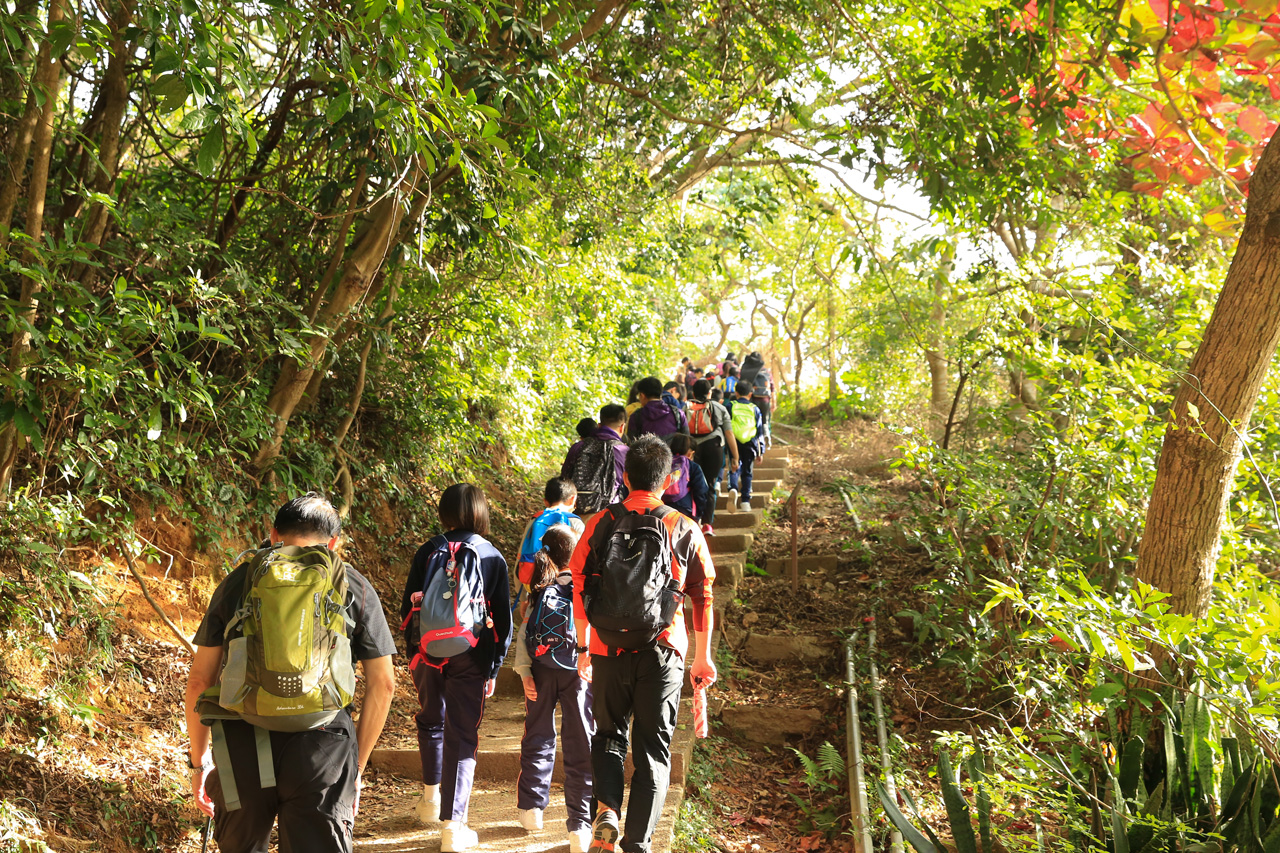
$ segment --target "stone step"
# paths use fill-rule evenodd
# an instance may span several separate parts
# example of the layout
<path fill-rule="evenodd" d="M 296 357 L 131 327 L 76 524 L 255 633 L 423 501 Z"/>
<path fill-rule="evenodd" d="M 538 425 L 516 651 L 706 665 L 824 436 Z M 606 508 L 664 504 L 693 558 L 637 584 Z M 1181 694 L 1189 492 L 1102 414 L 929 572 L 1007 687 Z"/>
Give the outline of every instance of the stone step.
<path fill-rule="evenodd" d="M 756 495 L 771 493 L 781 485 L 782 481 L 778 479 L 773 479 L 755 476 L 752 483 L 753 500 Z"/>
<path fill-rule="evenodd" d="M 837 555 L 803 555 L 798 558 L 798 569 L 801 575 L 816 571 L 834 572 L 837 568 L 839 559 Z M 779 576 L 788 575 L 790 571 L 790 556 L 782 558 L 769 558 L 764 567 L 767 573 L 773 576 Z"/>
<path fill-rule="evenodd" d="M 772 500 L 771 493 L 756 489 L 753 483 L 752 511 L 759 510 L 770 505 Z M 717 498 L 717 512 L 724 510 L 728 510 L 728 497 L 725 493 Z"/>
<path fill-rule="evenodd" d="M 753 539 L 753 534 L 749 532 L 724 532 L 707 538 L 709 548 L 712 555 L 744 553 L 750 550 Z"/>
<path fill-rule="evenodd" d="M 788 470 L 791 464 L 789 459 L 783 458 L 778 458 L 768 455 L 755 461 L 754 466 L 756 470 L 782 471 L 784 472 Z"/>
<path fill-rule="evenodd" d="M 523 736 L 525 712 L 523 694 L 518 697 L 492 697 L 486 701 L 484 717 L 480 727 L 475 772 L 476 783 L 485 782 L 514 784 L 520 773 L 520 743 Z M 376 769 L 411 779 L 421 778 L 421 759 L 417 748 L 387 748 L 374 750 L 369 760 Z M 671 782 L 683 784 L 687 757 L 686 751 L 672 751 Z M 561 783 L 564 779 L 561 752 L 558 748 L 552 780 Z M 687 684 L 682 700 L 681 723 L 689 719 Z M 628 755 L 626 773 L 630 776 L 632 764 Z"/>
<path fill-rule="evenodd" d="M 731 511 L 717 512 L 713 526 L 719 536 L 720 532 L 730 533 L 737 532 L 743 529 L 752 529 L 758 526 L 762 515 L 762 510 L 754 510 L 743 512 Z"/>

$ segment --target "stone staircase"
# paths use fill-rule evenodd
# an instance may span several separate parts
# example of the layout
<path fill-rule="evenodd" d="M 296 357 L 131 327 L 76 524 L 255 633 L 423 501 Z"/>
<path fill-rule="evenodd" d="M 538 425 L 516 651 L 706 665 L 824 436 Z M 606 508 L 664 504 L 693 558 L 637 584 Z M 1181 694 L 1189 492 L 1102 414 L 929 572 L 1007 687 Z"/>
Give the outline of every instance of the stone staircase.
<path fill-rule="evenodd" d="M 481 728 L 474 787 L 468 823 L 479 835 L 478 853 L 542 853 L 568 850 L 562 792 L 557 786 L 564 776 L 558 754 L 551 799 L 542 832 L 526 833 L 517 823 L 515 786 L 519 771 L 521 737 L 523 733 L 524 703 L 520 679 L 509 666 L 501 668 L 494 696 L 488 701 Z M 789 466 L 789 448 L 775 446 L 764 459 L 757 460 L 751 511 L 728 510 L 726 496 L 719 497 L 714 535 L 708 539 L 717 573 L 715 589 L 717 625 L 725 602 L 732 601 L 765 508 L 771 504 L 773 491 L 781 487 Z M 657 853 L 671 850 L 680 806 L 684 799 L 686 774 L 694 743 L 690 697 L 686 682 L 676 735 L 673 742 L 671 785 L 651 848 Z M 439 853 L 439 828 L 423 828 L 408 816 L 380 826 L 369 827 L 372 837 L 357 838 L 357 849 L 411 853 Z M 420 779 L 420 764 L 417 749 L 375 749 L 369 763 L 382 773 L 390 773 L 411 783 Z M 718 644 L 719 630 L 712 637 L 713 648 Z"/>

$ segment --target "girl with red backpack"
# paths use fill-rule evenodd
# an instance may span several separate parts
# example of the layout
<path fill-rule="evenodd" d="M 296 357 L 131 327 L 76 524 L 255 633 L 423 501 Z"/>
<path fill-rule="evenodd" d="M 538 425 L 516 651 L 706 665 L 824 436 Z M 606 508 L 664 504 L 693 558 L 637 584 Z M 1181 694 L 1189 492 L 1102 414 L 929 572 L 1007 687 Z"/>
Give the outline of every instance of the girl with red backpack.
<path fill-rule="evenodd" d="M 420 822 L 431 825 L 442 819 L 441 853 L 460 853 L 478 844 L 476 833 L 466 824 L 478 745 L 478 730 L 486 699 L 493 694 L 496 678 L 512 637 L 508 565 L 496 548 L 486 538 L 490 528 L 488 500 L 477 486 L 460 482 L 445 489 L 437 510 L 445 533 L 424 544 L 416 553 L 407 580 L 400 611 L 414 667 L 410 668 L 421 706 L 416 721 L 424 790 L 414 809 Z M 423 596 L 438 571 L 457 571 L 457 588 L 470 587 L 473 575 L 482 589 L 488 618 L 473 647 L 444 658 L 435 658 L 420 649 L 419 623 L 411 617 L 426 607 Z M 448 559 L 442 561 L 440 551 L 448 553 Z"/>

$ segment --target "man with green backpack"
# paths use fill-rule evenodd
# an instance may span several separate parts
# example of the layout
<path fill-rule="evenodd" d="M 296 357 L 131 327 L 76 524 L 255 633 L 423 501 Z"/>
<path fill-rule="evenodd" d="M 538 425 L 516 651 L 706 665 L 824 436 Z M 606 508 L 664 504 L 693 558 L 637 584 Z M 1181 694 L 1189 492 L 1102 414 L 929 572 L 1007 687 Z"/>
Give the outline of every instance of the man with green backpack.
<path fill-rule="evenodd" d="M 221 581 L 194 639 L 196 647 L 185 698 L 192 790 L 198 807 L 214 819 L 214 837 L 223 853 L 267 853 L 272 827 L 278 818 L 281 851 L 351 853 L 352 829 L 359 806 L 359 777 L 383 728 L 394 689 L 392 656 L 397 649 L 377 595 L 368 581 L 334 553 L 342 525 L 336 511 L 323 497 L 310 492 L 285 504 L 277 513 L 268 547 L 257 551 Z M 352 718 L 356 662 L 360 662 L 367 687 L 358 724 Z"/>

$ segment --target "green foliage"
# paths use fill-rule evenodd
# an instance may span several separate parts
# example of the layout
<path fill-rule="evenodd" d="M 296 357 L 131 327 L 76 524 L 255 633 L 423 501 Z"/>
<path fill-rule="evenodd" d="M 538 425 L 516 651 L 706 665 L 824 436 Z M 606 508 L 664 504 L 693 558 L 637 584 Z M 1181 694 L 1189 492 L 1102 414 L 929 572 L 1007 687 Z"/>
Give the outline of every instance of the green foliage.
<path fill-rule="evenodd" d="M 831 838 L 841 830 L 842 817 L 846 812 L 840 795 L 846 788 L 848 780 L 845 762 L 838 749 L 825 740 L 818 748 L 815 759 L 810 757 L 795 747 L 788 747 L 797 757 L 804 771 L 803 782 L 807 789 L 806 796 L 802 798 L 794 793 L 788 794 L 805 817 L 797 828 L 803 833 L 819 831 Z"/>

